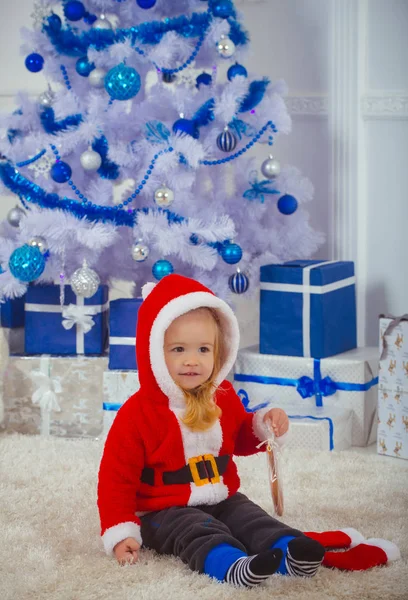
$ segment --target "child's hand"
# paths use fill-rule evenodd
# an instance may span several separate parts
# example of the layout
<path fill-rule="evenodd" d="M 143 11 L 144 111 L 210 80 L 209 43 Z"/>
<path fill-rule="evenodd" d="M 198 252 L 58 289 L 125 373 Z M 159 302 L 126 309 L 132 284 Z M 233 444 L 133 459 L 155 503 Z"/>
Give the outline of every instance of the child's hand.
<path fill-rule="evenodd" d="M 138 561 L 139 555 L 139 551 L 141 547 L 139 543 L 133 538 L 130 537 L 123 540 L 116 545 L 113 550 L 115 556 L 117 560 L 120 564 L 133 564 Z"/>
<path fill-rule="evenodd" d="M 283 435 L 288 431 L 289 425 L 289 419 L 285 411 L 279 408 L 273 408 L 267 412 L 264 416 L 264 422 L 269 424 L 277 438 Z"/>

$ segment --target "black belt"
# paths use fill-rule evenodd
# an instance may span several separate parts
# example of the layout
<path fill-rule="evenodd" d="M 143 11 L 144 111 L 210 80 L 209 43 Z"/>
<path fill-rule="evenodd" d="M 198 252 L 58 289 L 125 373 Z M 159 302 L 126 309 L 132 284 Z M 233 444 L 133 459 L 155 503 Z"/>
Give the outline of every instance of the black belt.
<path fill-rule="evenodd" d="M 225 455 L 216 457 L 210 454 L 191 458 L 185 466 L 180 469 L 173 471 L 162 472 L 162 482 L 166 485 L 194 483 L 199 486 L 205 485 L 211 483 L 220 483 L 220 477 L 225 473 L 230 457 L 229 455 Z M 147 467 L 141 472 L 141 482 L 152 486 L 161 484 L 157 479 L 157 470 Z"/>

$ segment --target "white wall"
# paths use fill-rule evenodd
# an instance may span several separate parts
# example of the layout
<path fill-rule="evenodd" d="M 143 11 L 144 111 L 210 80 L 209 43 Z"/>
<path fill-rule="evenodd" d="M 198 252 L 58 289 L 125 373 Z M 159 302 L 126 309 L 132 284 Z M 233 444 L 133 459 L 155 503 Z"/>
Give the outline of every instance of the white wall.
<path fill-rule="evenodd" d="M 293 119 L 292 135 L 279 137 L 273 152 L 281 162 L 296 164 L 315 186 L 315 202 L 309 206 L 313 227 L 327 233 L 327 243 L 316 257 L 355 260 L 359 282 L 359 344 L 377 342 L 377 315 L 381 312 L 403 313 L 408 310 L 408 271 L 405 265 L 407 254 L 404 233 L 408 223 L 408 168 L 408 36 L 408 0 L 243 0 L 239 3 L 252 39 L 252 49 L 248 61 L 250 68 L 273 79 L 285 79 L 289 87 L 288 106 Z M 18 27 L 31 24 L 32 0 L 8 3 L 0 24 L 0 107 L 12 108 L 12 95 L 20 88 L 38 94 L 46 88 L 41 74 L 31 74 L 24 68 L 24 57 L 20 56 Z M 251 302 L 251 319 L 245 318 L 244 343 L 256 342 L 258 336 L 256 303 Z M 15 201 L 1 199 L 0 219 Z M 257 149 L 260 160 L 264 158 L 264 150 Z"/>
<path fill-rule="evenodd" d="M 366 258 L 367 283 L 366 288 L 367 305 L 366 324 L 367 339 L 372 340 L 376 332 L 372 329 L 379 312 L 400 314 L 408 312 L 408 157 L 408 0 L 370 0 L 367 4 L 367 30 L 366 41 L 367 53 L 366 74 L 365 135 L 367 170 L 366 210 L 364 215 L 367 221 Z"/>

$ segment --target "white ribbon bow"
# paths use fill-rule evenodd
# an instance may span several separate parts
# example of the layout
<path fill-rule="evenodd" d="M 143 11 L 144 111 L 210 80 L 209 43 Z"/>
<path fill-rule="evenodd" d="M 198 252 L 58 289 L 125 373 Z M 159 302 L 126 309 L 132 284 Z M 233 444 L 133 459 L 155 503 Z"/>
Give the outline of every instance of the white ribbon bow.
<path fill-rule="evenodd" d="M 35 371 L 30 375 L 36 385 L 40 387 L 32 394 L 32 400 L 33 404 L 38 404 L 42 410 L 49 412 L 54 411 L 60 412 L 61 410 L 56 396 L 62 392 L 62 386 L 58 378 L 52 378 L 48 375 L 40 371 Z"/>
<path fill-rule="evenodd" d="M 96 315 L 98 311 L 97 311 L 96 307 L 70 304 L 70 305 L 62 310 L 62 314 L 63 318 L 62 323 L 63 327 L 67 330 L 72 329 L 76 325 L 85 333 L 89 332 L 95 324 L 95 323 L 92 317 Z"/>

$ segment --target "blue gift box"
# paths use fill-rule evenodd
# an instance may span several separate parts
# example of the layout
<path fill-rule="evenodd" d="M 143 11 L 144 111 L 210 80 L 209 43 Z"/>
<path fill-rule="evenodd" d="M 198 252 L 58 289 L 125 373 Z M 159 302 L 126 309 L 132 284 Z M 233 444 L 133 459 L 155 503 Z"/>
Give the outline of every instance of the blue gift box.
<path fill-rule="evenodd" d="M 317 358 L 326 358 L 355 348 L 357 343 L 354 263 L 349 261 L 304 261 L 290 261 L 282 265 L 269 265 L 261 267 L 260 324 L 260 353 L 265 354 L 273 354 L 291 356 L 305 356 Z"/>
<path fill-rule="evenodd" d="M 7 328 L 18 328 L 24 326 L 25 315 L 24 310 L 25 296 L 23 296 L 18 298 L 6 300 L 5 302 L 0 304 L 0 323 L 2 327 Z"/>
<path fill-rule="evenodd" d="M 109 370 L 137 370 L 135 347 L 138 311 L 142 303 L 142 298 L 112 300 L 110 304 L 109 339 Z"/>
<path fill-rule="evenodd" d="M 64 307 L 60 306 L 60 287 L 56 285 L 35 285 L 29 287 L 26 295 L 25 312 L 25 354 L 74 355 L 78 354 L 93 355 L 101 355 L 105 350 L 108 332 L 108 286 L 100 286 L 92 298 L 84 298 L 76 295 L 70 286 L 65 286 L 65 296 Z"/>

